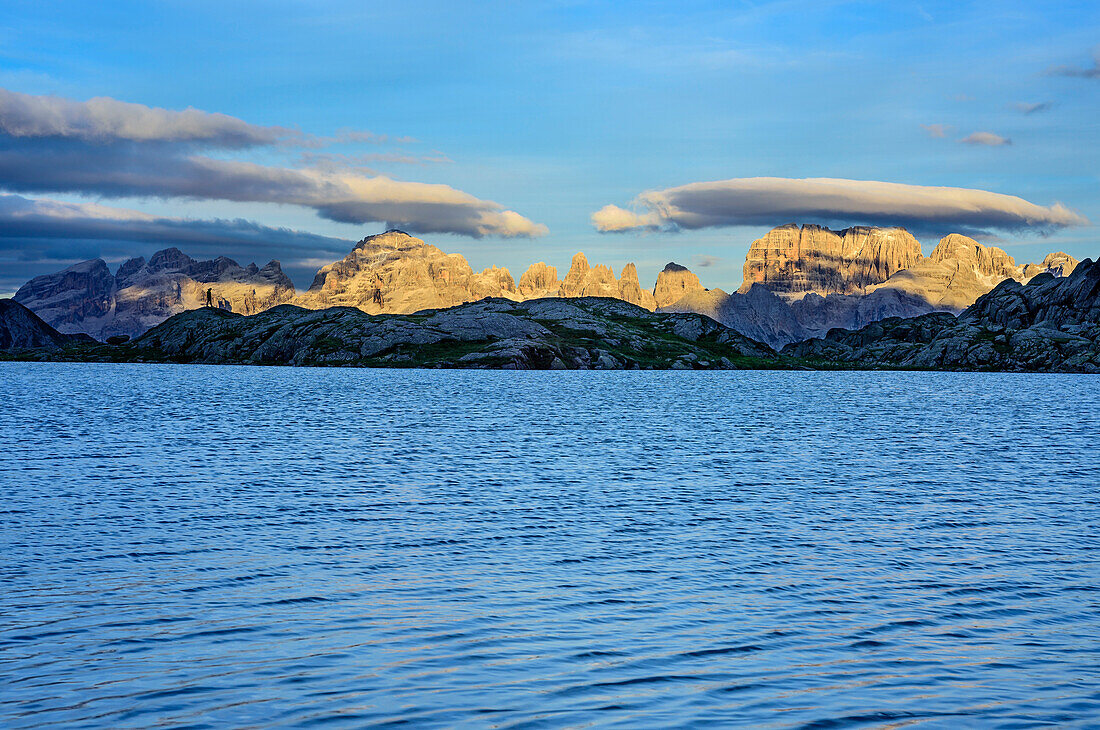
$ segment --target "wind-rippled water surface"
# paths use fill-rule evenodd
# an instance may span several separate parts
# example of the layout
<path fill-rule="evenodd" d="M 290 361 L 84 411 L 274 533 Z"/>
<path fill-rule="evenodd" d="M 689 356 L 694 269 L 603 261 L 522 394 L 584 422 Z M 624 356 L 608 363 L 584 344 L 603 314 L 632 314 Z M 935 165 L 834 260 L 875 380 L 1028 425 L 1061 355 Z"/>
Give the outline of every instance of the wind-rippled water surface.
<path fill-rule="evenodd" d="M 357 727 L 375 724 L 488 727 L 748 725 L 760 727 L 986 727 L 1095 726 L 1100 716 L 1100 455 L 1100 377 L 923 373 L 387 371 L 184 366 L 0 363 L 0 727 Z"/>

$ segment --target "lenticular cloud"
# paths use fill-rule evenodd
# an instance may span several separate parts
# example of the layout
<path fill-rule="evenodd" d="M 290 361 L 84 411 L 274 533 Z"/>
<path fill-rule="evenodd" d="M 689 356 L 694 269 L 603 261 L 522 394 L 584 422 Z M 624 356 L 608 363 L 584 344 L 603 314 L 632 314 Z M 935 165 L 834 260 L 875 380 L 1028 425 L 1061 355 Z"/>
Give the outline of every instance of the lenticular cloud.
<path fill-rule="evenodd" d="M 663 229 L 690 229 L 743 225 L 775 225 L 793 221 L 802 222 L 905 226 L 919 232 L 937 232 L 949 229 L 961 232 L 978 232 L 991 230 L 1049 232 L 1060 228 L 1088 223 L 1086 219 L 1059 203 L 1044 207 L 1015 196 L 975 189 L 921 186 L 895 183 L 824 178 L 795 179 L 783 178 L 739 178 L 699 183 L 641 193 L 628 209 L 609 204 L 592 215 L 594 228 L 606 233 Z"/>

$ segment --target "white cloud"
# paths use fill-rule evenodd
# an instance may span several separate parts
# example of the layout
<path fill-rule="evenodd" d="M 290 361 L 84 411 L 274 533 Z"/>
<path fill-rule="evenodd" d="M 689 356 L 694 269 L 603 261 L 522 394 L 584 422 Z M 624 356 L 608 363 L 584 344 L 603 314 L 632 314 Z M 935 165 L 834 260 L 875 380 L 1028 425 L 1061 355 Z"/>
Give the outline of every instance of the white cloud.
<path fill-rule="evenodd" d="M 922 124 L 921 126 L 930 137 L 937 138 L 944 138 L 954 128 L 949 125 L 941 124 Z"/>
<path fill-rule="evenodd" d="M 959 140 L 960 143 L 983 146 L 1004 146 L 1013 144 L 1010 139 L 988 131 L 975 132 Z"/>
<path fill-rule="evenodd" d="M 1047 231 L 1068 226 L 1085 224 L 1088 220 L 1058 203 L 1044 207 L 1018 197 L 975 189 L 921 186 L 886 182 L 820 178 L 799 179 L 760 177 L 696 183 L 642 193 L 631 203 L 636 212 L 610 204 L 591 216 L 594 227 L 603 233 L 662 228 L 674 230 L 743 225 L 777 225 L 793 221 L 851 225 L 900 225 L 921 233 L 978 232 L 990 229 Z"/>

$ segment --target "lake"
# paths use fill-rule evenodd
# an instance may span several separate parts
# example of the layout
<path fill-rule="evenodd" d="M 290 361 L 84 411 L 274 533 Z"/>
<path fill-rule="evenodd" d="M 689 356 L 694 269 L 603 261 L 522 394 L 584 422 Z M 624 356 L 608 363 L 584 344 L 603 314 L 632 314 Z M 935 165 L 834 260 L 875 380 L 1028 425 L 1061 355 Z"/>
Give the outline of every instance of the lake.
<path fill-rule="evenodd" d="M 315 369 L 0 362 L 0 548 L 0 727 L 355 727 L 403 723 L 421 727 L 658 727 L 710 724 L 781 728 L 1095 726 L 1100 710 L 1100 378 L 1087 376 L 859 372 L 518 372 Z"/>

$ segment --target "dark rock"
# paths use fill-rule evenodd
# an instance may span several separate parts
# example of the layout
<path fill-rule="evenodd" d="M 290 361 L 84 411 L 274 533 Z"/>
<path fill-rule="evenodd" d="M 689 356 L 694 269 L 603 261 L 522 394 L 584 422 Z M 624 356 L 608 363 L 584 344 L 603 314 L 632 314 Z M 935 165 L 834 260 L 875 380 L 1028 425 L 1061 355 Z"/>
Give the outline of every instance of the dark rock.
<path fill-rule="evenodd" d="M 64 335 L 51 327 L 29 309 L 11 299 L 0 299 L 0 351 L 15 351 L 35 349 L 56 350 L 72 344 L 95 341 L 85 336 Z"/>

